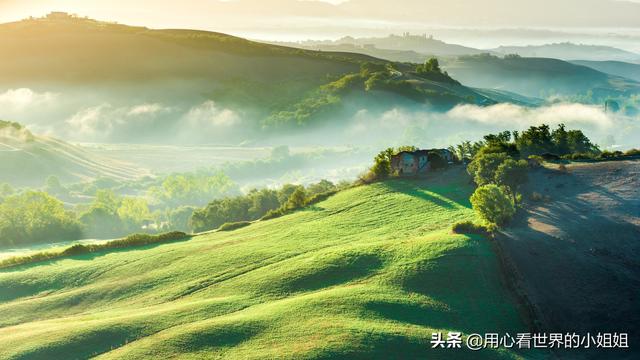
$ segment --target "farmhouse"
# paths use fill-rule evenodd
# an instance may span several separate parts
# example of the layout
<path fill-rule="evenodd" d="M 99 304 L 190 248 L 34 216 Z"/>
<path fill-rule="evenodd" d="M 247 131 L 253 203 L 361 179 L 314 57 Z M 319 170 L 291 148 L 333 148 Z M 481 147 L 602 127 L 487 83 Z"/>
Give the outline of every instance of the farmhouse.
<path fill-rule="evenodd" d="M 403 151 L 391 157 L 391 169 L 393 174 L 400 176 L 413 176 L 426 173 L 435 167 L 448 165 L 453 163 L 454 159 L 453 153 L 446 149 L 429 149 L 431 150 Z"/>

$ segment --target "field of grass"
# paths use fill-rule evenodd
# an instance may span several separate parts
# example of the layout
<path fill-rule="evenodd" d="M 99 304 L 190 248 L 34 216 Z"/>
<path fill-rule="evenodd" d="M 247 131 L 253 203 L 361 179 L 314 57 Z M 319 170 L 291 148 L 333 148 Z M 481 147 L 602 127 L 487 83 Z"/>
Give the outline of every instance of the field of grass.
<path fill-rule="evenodd" d="M 457 169 L 423 181 L 399 180 L 348 189 L 305 210 L 276 219 L 258 222 L 242 229 L 199 236 L 187 241 L 84 255 L 0 271 L 0 358 L 50 359 L 55 358 L 151 358 L 159 357 L 247 359 L 299 358 L 311 359 L 348 358 L 512 359 L 530 355 L 490 349 L 472 354 L 463 350 L 431 349 L 429 342 L 433 331 L 461 331 L 465 333 L 508 332 L 512 334 L 529 330 L 519 316 L 514 300 L 501 281 L 498 261 L 489 241 L 479 237 L 451 234 L 452 223 L 475 218 L 467 199 L 472 188 Z"/>

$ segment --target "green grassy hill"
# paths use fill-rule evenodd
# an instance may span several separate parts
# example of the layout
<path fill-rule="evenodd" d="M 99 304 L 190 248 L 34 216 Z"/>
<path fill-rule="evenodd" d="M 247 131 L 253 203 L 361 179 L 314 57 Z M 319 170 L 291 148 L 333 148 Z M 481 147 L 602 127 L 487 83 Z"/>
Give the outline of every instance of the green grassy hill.
<path fill-rule="evenodd" d="M 484 55 L 464 56 L 447 62 L 443 67 L 455 78 L 469 86 L 505 90 L 532 97 L 543 97 L 558 95 L 573 97 L 577 100 L 598 103 L 612 97 L 625 97 L 640 93 L 640 83 L 624 78 L 607 74 L 585 66 L 581 66 L 557 59 L 545 58 L 508 57 L 504 58 L 483 54 Z"/>
<path fill-rule="evenodd" d="M 65 357 L 134 358 L 159 357 L 249 359 L 296 358 L 316 359 L 337 358 L 385 359 L 398 357 L 502 359 L 521 358 L 517 353 L 488 350 L 470 354 L 462 350 L 432 350 L 429 343 L 432 331 L 460 331 L 470 333 L 527 331 L 513 300 L 503 283 L 498 260 L 489 241 L 476 236 L 452 235 L 449 228 L 455 221 L 475 218 L 467 199 L 471 190 L 461 168 L 422 181 L 397 180 L 349 189 L 311 207 L 281 218 L 260 222 L 232 232 L 204 234 L 187 241 L 135 249 L 79 256 L 0 271 L 0 358 L 48 359 Z"/>
<path fill-rule="evenodd" d="M 387 61 L 361 54 L 342 52 L 312 51 L 259 43 L 219 33 L 190 30 L 159 30 L 102 22 L 89 19 L 69 17 L 65 19 L 34 19 L 0 25 L 0 69 L 0 89 L 26 87 L 64 94 L 71 92 L 95 94 L 96 99 L 89 100 L 93 107 L 97 103 L 122 104 L 162 103 L 168 108 L 180 108 L 213 99 L 220 107 L 237 110 L 248 120 L 245 124 L 262 126 L 268 117 L 283 111 L 294 111 L 299 103 L 315 96 L 325 88 L 347 76 L 359 74 L 361 63 L 392 64 Z M 448 109 L 460 103 L 488 103 L 487 97 L 461 85 L 455 88 L 442 89 L 434 86 L 421 87 L 419 83 L 403 82 L 400 87 L 388 87 L 383 90 L 384 96 L 368 91 L 362 86 L 347 95 L 342 94 L 329 104 L 321 102 L 312 106 L 321 122 L 352 116 L 358 109 L 353 110 L 353 103 L 373 103 L 387 108 L 401 105 Z M 393 64 L 397 71 L 408 74 L 413 70 L 414 65 Z M 168 114 L 167 118 L 175 120 L 175 114 Z M 168 129 L 172 135 L 176 129 Z"/>

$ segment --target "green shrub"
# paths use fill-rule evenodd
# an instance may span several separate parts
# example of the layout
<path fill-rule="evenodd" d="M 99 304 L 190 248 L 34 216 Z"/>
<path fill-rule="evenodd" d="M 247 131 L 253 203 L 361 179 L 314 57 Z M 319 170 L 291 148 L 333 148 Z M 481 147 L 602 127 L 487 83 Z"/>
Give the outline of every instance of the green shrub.
<path fill-rule="evenodd" d="M 329 191 L 313 195 L 306 200 L 306 205 L 312 205 L 325 200 L 330 197 L 334 195 L 339 191 L 337 190 L 332 190 L 330 191 Z"/>
<path fill-rule="evenodd" d="M 84 254 L 90 252 L 90 250 L 88 247 L 81 244 L 76 244 L 64 250 L 61 254 L 61 255 L 66 256 L 70 256 Z"/>
<path fill-rule="evenodd" d="M 601 159 L 613 159 L 618 158 L 624 156 L 624 153 L 620 151 L 603 151 L 599 156 L 598 158 Z"/>
<path fill-rule="evenodd" d="M 628 150 L 623 154 L 626 156 L 640 156 L 640 149 L 634 149 L 636 148 Z"/>
<path fill-rule="evenodd" d="M 280 209 L 272 210 L 268 211 L 260 220 L 268 220 L 280 217 L 286 214 L 288 212 L 283 208 L 278 208 Z"/>
<path fill-rule="evenodd" d="M 222 231 L 231 231 L 245 227 L 246 227 L 252 224 L 252 222 L 248 221 L 240 221 L 242 222 L 238 222 L 226 223 L 224 224 L 217 230 Z"/>
<path fill-rule="evenodd" d="M 457 234 L 474 234 L 486 236 L 490 233 L 487 227 L 483 225 L 475 223 L 471 221 L 462 221 L 454 224 L 452 228 L 452 231 Z"/>
<path fill-rule="evenodd" d="M 113 249 L 118 249 L 137 246 L 142 246 L 152 244 L 172 241 L 185 239 L 190 236 L 182 232 L 171 232 L 159 235 L 137 234 L 133 234 L 123 239 L 115 240 L 99 244 L 90 244 L 86 245 L 80 244 L 75 244 L 60 252 L 42 252 L 29 255 L 10 258 L 0 261 L 0 268 L 4 268 L 13 266 L 70 256 L 74 256 L 106 250 Z"/>
<path fill-rule="evenodd" d="M 489 224 L 502 225 L 506 223 L 512 218 L 515 213 L 515 206 L 509 197 L 503 189 L 493 184 L 491 184 L 478 187 L 470 199 L 473 209 L 477 212 L 479 216 Z"/>

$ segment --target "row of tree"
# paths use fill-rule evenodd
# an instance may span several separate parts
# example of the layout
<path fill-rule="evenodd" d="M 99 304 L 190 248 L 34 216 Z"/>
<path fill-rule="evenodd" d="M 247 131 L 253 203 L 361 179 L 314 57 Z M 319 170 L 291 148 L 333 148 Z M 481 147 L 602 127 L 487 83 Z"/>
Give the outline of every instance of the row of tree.
<path fill-rule="evenodd" d="M 274 214 L 280 214 L 303 207 L 312 199 L 317 196 L 333 192 L 348 185 L 348 183 L 343 183 L 336 185 L 329 181 L 323 180 L 318 183 L 308 186 L 287 184 L 277 190 L 269 189 L 254 190 L 245 195 L 215 200 L 210 203 L 205 207 L 194 212 L 190 220 L 190 226 L 194 232 L 201 232 L 216 229 L 226 223 L 253 221 Z"/>
<path fill-rule="evenodd" d="M 556 129 L 551 130 L 550 126 L 544 124 L 539 126 L 533 126 L 524 131 L 506 131 L 495 134 L 491 134 L 484 136 L 483 140 L 475 142 L 466 141 L 448 148 L 459 158 L 467 162 L 473 159 L 479 152 L 488 153 L 496 153 L 503 152 L 514 158 L 526 158 L 532 155 L 550 155 L 560 157 L 567 157 L 577 154 L 582 154 L 586 156 L 593 156 L 602 152 L 581 130 L 567 130 L 564 124 L 558 125 Z"/>
<path fill-rule="evenodd" d="M 496 134 L 485 135 L 483 141 L 474 143 L 466 142 L 453 148 L 460 156 L 471 159 L 467 169 L 478 187 L 470 199 L 473 207 L 482 219 L 491 227 L 499 226 L 508 222 L 515 215 L 518 204 L 520 187 L 528 181 L 528 174 L 530 166 L 536 166 L 541 156 L 562 157 L 570 157 L 576 154 L 597 154 L 601 152 L 581 130 L 569 130 L 561 123 L 553 132 L 548 125 L 534 126 L 522 132 L 512 132 L 506 131 Z"/>

